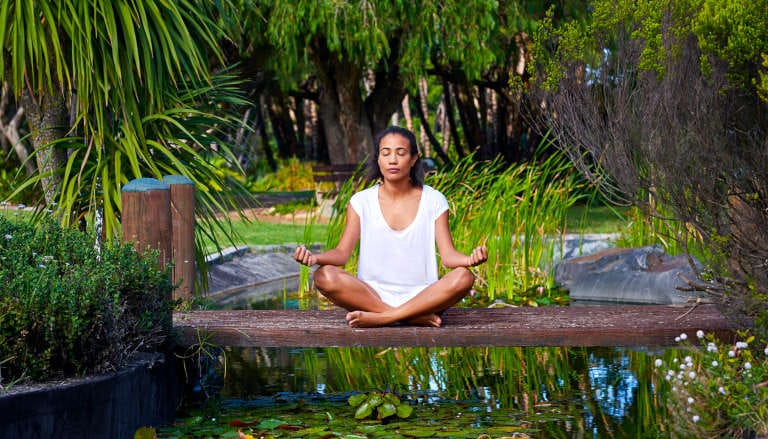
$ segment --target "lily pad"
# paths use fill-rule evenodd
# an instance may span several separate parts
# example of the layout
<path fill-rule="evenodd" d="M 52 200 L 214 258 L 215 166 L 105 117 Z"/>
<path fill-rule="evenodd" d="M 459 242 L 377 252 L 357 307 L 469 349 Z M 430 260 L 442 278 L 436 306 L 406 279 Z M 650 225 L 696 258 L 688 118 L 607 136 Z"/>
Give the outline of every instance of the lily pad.
<path fill-rule="evenodd" d="M 395 405 L 390 402 L 385 402 L 377 407 L 378 415 L 379 419 L 383 419 L 390 416 L 397 414 L 397 409 Z"/>

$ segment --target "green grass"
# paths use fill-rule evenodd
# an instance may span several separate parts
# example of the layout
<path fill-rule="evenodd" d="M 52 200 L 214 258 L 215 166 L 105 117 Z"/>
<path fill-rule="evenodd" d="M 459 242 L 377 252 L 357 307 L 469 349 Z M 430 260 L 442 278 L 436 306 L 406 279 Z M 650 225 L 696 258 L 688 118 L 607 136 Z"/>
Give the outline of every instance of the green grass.
<path fill-rule="evenodd" d="M 584 234 L 607 233 L 621 233 L 627 223 L 626 212 L 627 208 L 601 205 L 593 206 L 588 206 L 580 204 L 570 207 L 566 213 L 567 233 L 580 233 Z"/>
<path fill-rule="evenodd" d="M 328 227 L 326 224 L 313 224 L 309 233 L 310 239 L 304 240 L 305 224 L 302 220 L 291 223 L 276 223 L 254 220 L 249 222 L 237 220 L 233 220 L 233 227 L 239 238 L 234 245 L 241 246 L 278 245 L 296 243 L 312 244 L 325 241 Z M 219 244 L 222 248 L 231 247 L 234 243 L 227 242 L 223 235 L 217 234 L 219 238 Z M 216 252 L 216 247 L 210 240 L 206 240 L 206 249 L 208 253 Z"/>

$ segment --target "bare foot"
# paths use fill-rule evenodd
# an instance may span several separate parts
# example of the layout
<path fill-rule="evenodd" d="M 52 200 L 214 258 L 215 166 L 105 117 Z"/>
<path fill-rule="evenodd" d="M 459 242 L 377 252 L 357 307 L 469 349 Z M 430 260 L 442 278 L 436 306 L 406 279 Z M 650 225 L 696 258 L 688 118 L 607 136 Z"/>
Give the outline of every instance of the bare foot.
<path fill-rule="evenodd" d="M 442 323 L 442 318 L 435 314 L 425 315 L 419 316 L 409 320 L 407 320 L 407 324 L 417 326 L 440 327 Z"/>
<path fill-rule="evenodd" d="M 346 319 L 350 327 L 362 328 L 367 327 L 378 327 L 390 325 L 396 322 L 390 316 L 384 313 L 361 311 L 353 311 L 346 314 Z M 411 325 L 434 327 L 440 327 L 442 321 L 440 317 L 434 314 L 415 317 L 406 322 Z"/>

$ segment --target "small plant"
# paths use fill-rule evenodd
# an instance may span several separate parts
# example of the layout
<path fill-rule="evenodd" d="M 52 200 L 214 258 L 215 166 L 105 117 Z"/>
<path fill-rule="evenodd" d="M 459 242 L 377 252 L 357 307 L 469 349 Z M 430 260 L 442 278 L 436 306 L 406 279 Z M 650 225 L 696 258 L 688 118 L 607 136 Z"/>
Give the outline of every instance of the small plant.
<path fill-rule="evenodd" d="M 140 255 L 130 245 L 113 242 L 104 243 L 99 251 L 94 248 L 95 237 L 71 228 L 64 228 L 52 221 L 43 221 L 35 225 L 23 220 L 11 221 L 0 215 L 0 341 L 0 377 L 10 383 L 24 379 L 39 381 L 55 376 L 68 376 L 113 370 L 123 365 L 138 351 L 156 351 L 166 343 L 171 327 L 171 303 L 169 299 L 173 286 L 169 278 L 169 268 L 161 271 L 155 254 Z"/>
<path fill-rule="evenodd" d="M 686 334 L 681 334 L 677 339 L 681 345 L 680 351 L 670 351 L 666 357 L 655 359 L 656 372 L 662 386 L 670 386 L 670 399 L 668 407 L 680 433 L 687 437 L 756 437 L 765 437 L 768 433 L 768 344 L 755 342 L 754 337 L 745 332 L 739 333 L 738 341 L 732 345 L 720 343 L 713 335 L 705 335 L 701 330 L 696 333 L 700 346 L 693 346 Z"/>
<path fill-rule="evenodd" d="M 413 408 L 406 402 L 402 402 L 399 397 L 392 393 L 388 392 L 371 392 L 367 394 L 363 393 L 353 395 L 348 398 L 348 402 L 352 407 L 357 408 L 355 415 L 355 419 L 364 419 L 369 417 L 375 413 L 377 419 L 381 420 L 394 415 L 400 418 L 407 418 L 412 414 Z"/>

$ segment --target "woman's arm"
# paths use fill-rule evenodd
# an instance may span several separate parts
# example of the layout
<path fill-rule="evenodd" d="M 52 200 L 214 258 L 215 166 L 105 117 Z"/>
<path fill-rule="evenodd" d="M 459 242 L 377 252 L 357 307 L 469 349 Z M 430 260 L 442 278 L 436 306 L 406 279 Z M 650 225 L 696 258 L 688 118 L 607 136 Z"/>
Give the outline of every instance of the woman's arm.
<path fill-rule="evenodd" d="M 474 249 L 470 255 L 459 252 L 454 246 L 449 227 L 448 215 L 448 211 L 445 212 L 439 216 L 435 222 L 435 237 L 438 249 L 443 265 L 448 268 L 467 267 L 478 265 L 487 260 L 487 250 L 485 246 L 479 246 Z"/>
<path fill-rule="evenodd" d="M 336 247 L 325 252 L 315 255 L 303 245 L 297 248 L 294 255 L 294 259 L 300 263 L 309 266 L 316 265 L 327 265 L 344 266 L 348 261 L 360 237 L 360 217 L 349 204 L 347 207 L 345 227 L 339 242 Z"/>

